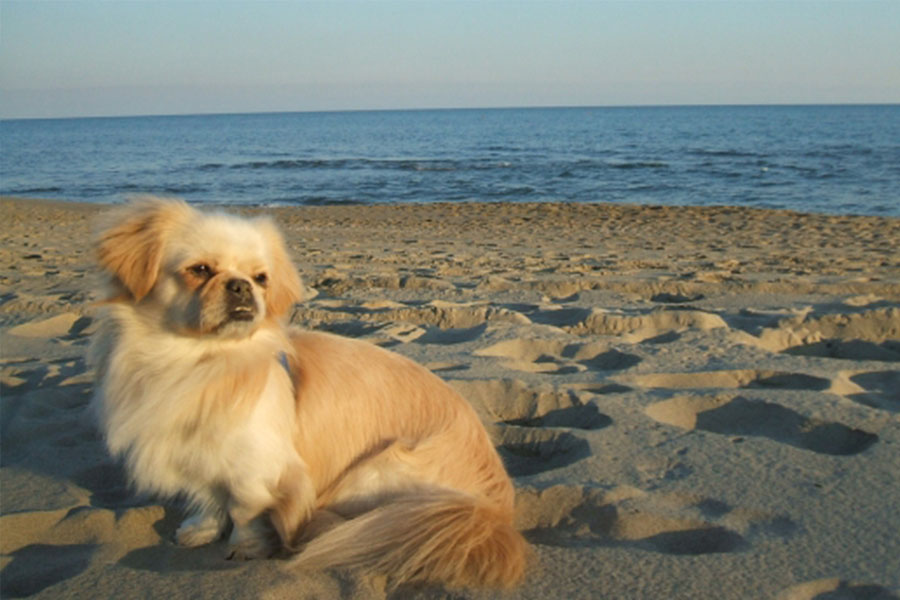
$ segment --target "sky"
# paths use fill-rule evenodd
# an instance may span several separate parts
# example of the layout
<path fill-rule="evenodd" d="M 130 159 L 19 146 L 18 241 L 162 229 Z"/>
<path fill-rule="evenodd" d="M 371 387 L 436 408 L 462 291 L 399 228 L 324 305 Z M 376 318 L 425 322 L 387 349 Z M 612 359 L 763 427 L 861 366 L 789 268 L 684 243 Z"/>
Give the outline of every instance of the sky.
<path fill-rule="evenodd" d="M 114 0 L 98 1 L 0 0 L 0 118 L 56 117 L 290 111 L 478 107 L 810 103 L 900 103 L 900 0 L 657 1 L 498 1 L 490 0 L 344 1 Z"/>

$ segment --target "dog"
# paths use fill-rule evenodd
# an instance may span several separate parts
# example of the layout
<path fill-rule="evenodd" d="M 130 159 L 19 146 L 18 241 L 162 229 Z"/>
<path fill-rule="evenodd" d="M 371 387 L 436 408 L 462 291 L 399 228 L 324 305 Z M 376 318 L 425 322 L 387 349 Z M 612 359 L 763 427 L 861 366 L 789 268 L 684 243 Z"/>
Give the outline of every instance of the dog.
<path fill-rule="evenodd" d="M 139 491 L 165 498 L 183 498 L 191 510 L 174 535 L 178 545 L 193 547 L 215 542 L 230 530 L 229 558 L 255 558 L 287 553 L 289 564 L 297 569 L 360 568 L 387 575 L 394 586 L 407 582 L 441 583 L 451 587 L 514 587 L 523 577 L 530 550 L 513 523 L 515 489 L 477 414 L 460 395 L 427 369 L 395 353 L 363 341 L 285 326 L 286 317 L 304 290 L 277 228 L 268 218 L 251 219 L 200 211 L 177 199 L 145 197 L 111 211 L 96 238 L 95 251 L 110 288 L 89 355 L 98 378 L 92 406 L 111 455 L 122 460 L 132 485 Z"/>

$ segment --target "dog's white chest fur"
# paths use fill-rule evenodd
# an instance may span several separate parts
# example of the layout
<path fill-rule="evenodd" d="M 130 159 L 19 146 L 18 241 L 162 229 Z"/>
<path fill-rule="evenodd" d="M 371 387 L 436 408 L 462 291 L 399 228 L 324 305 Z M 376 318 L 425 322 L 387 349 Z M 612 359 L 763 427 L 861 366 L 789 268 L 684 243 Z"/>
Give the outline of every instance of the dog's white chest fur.
<path fill-rule="evenodd" d="M 252 339 L 205 347 L 194 340 L 183 344 L 175 336 L 159 336 L 138 327 L 131 331 L 117 331 L 116 351 L 107 358 L 103 380 L 94 403 L 112 454 L 125 458 L 135 485 L 142 491 L 169 496 L 184 493 L 201 504 L 213 499 L 204 497 L 212 490 L 228 490 L 229 494 L 270 495 L 289 462 L 299 460 L 291 442 L 295 418 L 291 379 L 279 360 L 276 339 Z M 245 489 L 233 490 L 235 480 Z"/>

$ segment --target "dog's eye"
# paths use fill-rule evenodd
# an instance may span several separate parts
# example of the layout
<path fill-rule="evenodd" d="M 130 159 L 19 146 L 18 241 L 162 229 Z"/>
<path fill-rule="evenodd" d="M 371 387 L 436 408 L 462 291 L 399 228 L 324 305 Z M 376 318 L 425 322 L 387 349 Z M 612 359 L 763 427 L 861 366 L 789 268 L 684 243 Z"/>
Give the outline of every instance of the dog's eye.
<path fill-rule="evenodd" d="M 191 266 L 187 269 L 190 273 L 199 278 L 209 278 L 212 274 L 212 270 L 208 265 L 203 263 L 199 263 Z"/>
<path fill-rule="evenodd" d="M 261 286 L 264 287 L 268 284 L 268 277 L 266 273 L 259 273 L 253 278 L 256 283 Z"/>

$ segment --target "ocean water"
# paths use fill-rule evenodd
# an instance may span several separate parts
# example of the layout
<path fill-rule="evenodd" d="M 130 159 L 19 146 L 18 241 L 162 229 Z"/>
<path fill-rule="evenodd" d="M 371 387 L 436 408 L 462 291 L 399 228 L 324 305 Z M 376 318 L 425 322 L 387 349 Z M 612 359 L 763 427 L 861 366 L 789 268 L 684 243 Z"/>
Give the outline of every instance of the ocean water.
<path fill-rule="evenodd" d="M 730 205 L 839 214 L 900 215 L 900 105 L 859 106 L 749 106 L 444 110 L 254 114 L 0 121 L 0 194 L 118 203 L 136 192 L 175 195 L 196 202 L 257 205 L 496 201 L 548 201 L 683 205 Z"/>

